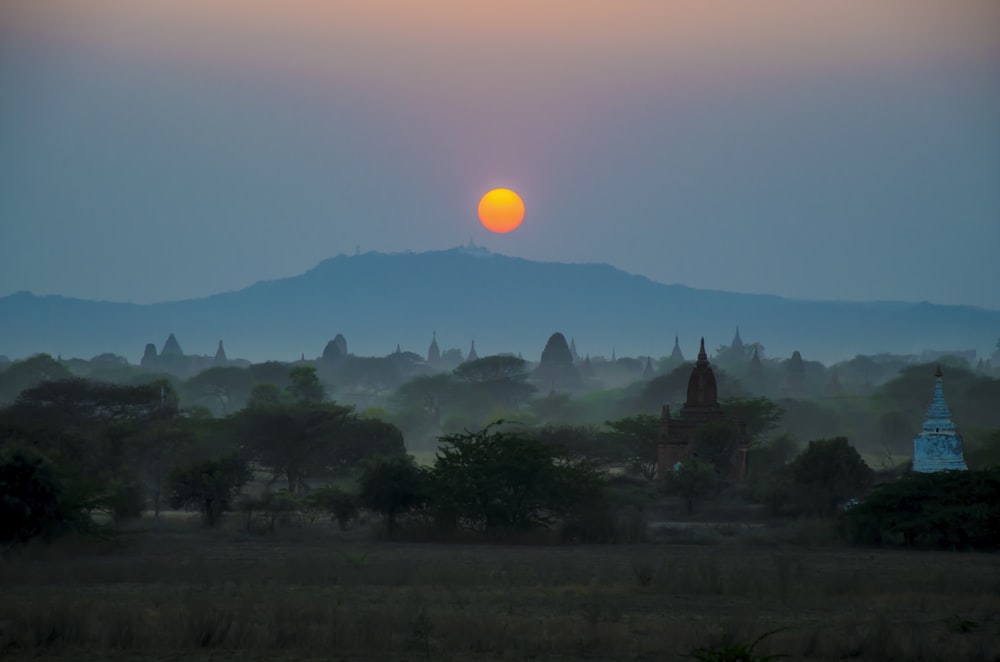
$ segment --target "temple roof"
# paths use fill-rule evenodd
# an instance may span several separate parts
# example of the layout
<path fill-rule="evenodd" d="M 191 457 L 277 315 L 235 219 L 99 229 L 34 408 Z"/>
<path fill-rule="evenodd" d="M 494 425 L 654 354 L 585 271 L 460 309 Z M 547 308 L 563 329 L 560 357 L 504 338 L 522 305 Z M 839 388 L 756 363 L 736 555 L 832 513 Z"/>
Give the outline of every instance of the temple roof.
<path fill-rule="evenodd" d="M 440 358 L 440 352 L 439 347 L 436 341 L 436 330 L 432 334 L 432 341 L 429 347 L 428 352 L 427 358 L 428 362 L 432 363 L 437 362 Z"/>
<path fill-rule="evenodd" d="M 683 410 L 696 409 L 719 409 L 717 390 L 717 385 L 714 373 L 709 363 L 703 337 L 702 337 L 696 364 L 692 370 L 687 389 L 687 398 Z"/>
<path fill-rule="evenodd" d="M 670 357 L 671 359 L 683 362 L 684 361 L 684 357 L 679 344 L 679 337 L 675 334 L 675 341 L 673 349 Z"/>
<path fill-rule="evenodd" d="M 737 325 L 735 335 L 731 344 L 732 349 L 738 349 L 743 348 L 744 344 L 740 336 L 739 328 Z"/>
<path fill-rule="evenodd" d="M 943 391 L 943 373 L 939 364 L 935 372 L 935 385 L 931 401 L 927 411 L 927 418 L 923 425 L 923 431 L 929 432 L 939 433 L 943 431 L 951 431 L 955 430 L 955 425 L 951 420 L 951 412 L 944 398 Z"/>
<path fill-rule="evenodd" d="M 184 356 L 183 352 L 174 334 L 170 333 L 160 352 L 160 356 Z"/>

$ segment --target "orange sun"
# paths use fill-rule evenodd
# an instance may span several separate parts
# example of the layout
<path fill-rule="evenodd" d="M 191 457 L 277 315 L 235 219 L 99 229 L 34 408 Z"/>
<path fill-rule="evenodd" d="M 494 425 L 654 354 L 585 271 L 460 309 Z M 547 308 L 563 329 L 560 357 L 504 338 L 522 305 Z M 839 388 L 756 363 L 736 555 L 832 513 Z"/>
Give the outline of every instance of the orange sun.
<path fill-rule="evenodd" d="M 497 188 L 486 193 L 481 199 L 478 206 L 478 215 L 481 222 L 486 228 L 496 233 L 507 233 L 517 228 L 522 222 L 525 211 L 524 203 L 516 192 L 505 188 Z"/>

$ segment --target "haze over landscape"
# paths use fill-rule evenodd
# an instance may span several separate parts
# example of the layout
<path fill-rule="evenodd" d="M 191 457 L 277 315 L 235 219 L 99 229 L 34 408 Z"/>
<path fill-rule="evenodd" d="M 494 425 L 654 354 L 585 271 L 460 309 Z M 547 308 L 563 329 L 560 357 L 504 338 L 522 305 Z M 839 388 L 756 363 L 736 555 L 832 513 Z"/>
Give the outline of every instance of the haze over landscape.
<path fill-rule="evenodd" d="M 467 660 L 1000 661 L 1000 4 L 995 0 L 752 0 L 730 3 L 695 0 L 0 0 L 0 658 L 15 660 Z"/>

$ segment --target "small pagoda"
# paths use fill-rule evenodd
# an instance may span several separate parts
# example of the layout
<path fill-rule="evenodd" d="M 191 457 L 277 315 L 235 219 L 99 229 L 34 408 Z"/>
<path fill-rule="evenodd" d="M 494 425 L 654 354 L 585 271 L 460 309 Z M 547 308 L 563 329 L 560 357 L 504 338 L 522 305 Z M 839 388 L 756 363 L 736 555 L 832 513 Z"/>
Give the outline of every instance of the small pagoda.
<path fill-rule="evenodd" d="M 935 385 L 933 394 L 921 432 L 914 440 L 914 454 L 912 471 L 922 473 L 930 473 L 951 470 L 968 470 L 964 457 L 962 440 L 951 417 L 950 410 L 943 396 L 943 374 L 939 364 L 935 374 Z"/>

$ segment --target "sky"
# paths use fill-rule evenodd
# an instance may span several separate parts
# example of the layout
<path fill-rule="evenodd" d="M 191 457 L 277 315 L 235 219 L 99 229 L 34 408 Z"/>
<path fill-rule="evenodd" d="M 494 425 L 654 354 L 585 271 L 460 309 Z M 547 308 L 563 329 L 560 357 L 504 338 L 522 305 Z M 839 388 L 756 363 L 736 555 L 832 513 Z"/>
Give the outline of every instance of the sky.
<path fill-rule="evenodd" d="M 325 258 L 344 253 L 438 250 L 474 242 L 497 252 L 542 261 L 607 263 L 664 283 L 810 299 L 930 301 L 1000 309 L 1000 6 L 995 0 L 844 0 L 828 3 L 776 0 L 718 3 L 699 0 L 285 0 L 8 0 L 0 4 L 0 297 L 18 291 L 140 303 L 204 296 L 304 272 Z M 477 222 L 479 196 L 495 186 L 518 190 L 527 209 L 523 226 L 506 235 L 491 234 Z"/>

